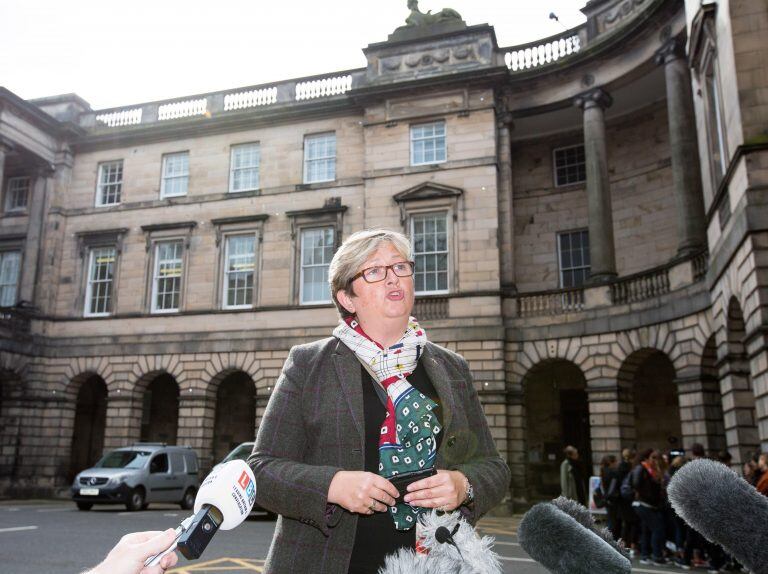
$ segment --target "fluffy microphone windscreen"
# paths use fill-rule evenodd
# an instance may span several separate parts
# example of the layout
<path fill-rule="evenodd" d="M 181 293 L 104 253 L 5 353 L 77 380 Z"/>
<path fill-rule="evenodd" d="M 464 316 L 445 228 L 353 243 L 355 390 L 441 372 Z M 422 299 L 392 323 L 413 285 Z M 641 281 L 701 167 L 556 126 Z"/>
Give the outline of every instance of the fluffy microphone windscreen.
<path fill-rule="evenodd" d="M 741 563 L 756 574 L 768 574 L 768 499 L 728 467 L 712 460 L 700 459 L 688 463 L 675 473 L 668 487 L 668 495 L 674 509 L 683 520 L 709 540 L 722 546 Z"/>
<path fill-rule="evenodd" d="M 624 553 L 626 552 L 625 547 L 614 539 L 608 528 L 601 528 L 596 524 L 593 516 L 587 508 L 576 501 L 561 496 L 551 502 L 553 505 L 573 518 L 585 528 L 589 529 L 618 551 Z"/>
<path fill-rule="evenodd" d="M 524 516 L 518 528 L 518 537 L 521 547 L 534 559 L 554 574 L 628 574 L 632 571 L 630 561 L 591 530 L 584 527 L 573 518 L 550 503 L 540 503 L 531 508 Z"/>

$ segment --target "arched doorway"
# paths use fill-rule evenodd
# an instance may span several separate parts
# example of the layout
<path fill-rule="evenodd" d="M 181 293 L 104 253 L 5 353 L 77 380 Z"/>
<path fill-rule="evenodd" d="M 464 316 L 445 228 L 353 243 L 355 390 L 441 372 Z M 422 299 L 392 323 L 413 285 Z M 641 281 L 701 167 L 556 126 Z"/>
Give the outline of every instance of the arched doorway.
<path fill-rule="evenodd" d="M 141 430 L 141 442 L 163 442 L 171 445 L 176 444 L 177 436 L 179 409 L 179 387 L 174 377 L 166 372 L 154 378 L 149 384 L 143 395 Z"/>
<path fill-rule="evenodd" d="M 107 406 L 107 388 L 103 379 L 97 375 L 92 375 L 82 382 L 77 395 L 68 481 L 72 481 L 77 473 L 93 465 L 101 456 L 103 451 Z"/>
<path fill-rule="evenodd" d="M 7 478 L 13 480 L 17 479 L 20 465 L 20 458 L 22 434 L 21 423 L 22 419 L 21 408 L 17 405 L 23 394 L 23 386 L 21 378 L 14 372 L 0 369 L 0 442 L 4 447 L 0 453 L 0 477 Z"/>
<path fill-rule="evenodd" d="M 575 446 L 579 451 L 585 477 L 591 473 L 591 457 L 589 412 L 585 378 L 580 369 L 571 362 L 563 360 L 554 360 L 542 363 L 534 367 L 523 380 L 523 387 L 526 418 L 526 433 L 527 457 L 526 480 L 529 500 L 550 499 L 560 494 L 559 467 L 564 458 L 563 450 L 566 445 Z"/>
<path fill-rule="evenodd" d="M 226 376 L 221 382 L 217 390 L 216 410 L 213 445 L 213 464 L 220 462 L 234 447 L 243 442 L 253 441 L 255 437 L 255 386 L 251 378 L 246 372 L 236 371 Z"/>
<path fill-rule="evenodd" d="M 679 404 L 675 382 L 676 372 L 671 361 L 665 353 L 651 349 L 644 349 L 629 356 L 622 367 L 619 377 L 631 381 L 636 437 L 636 448 L 640 450 L 648 448 L 663 450 L 682 448 L 682 431 Z"/>

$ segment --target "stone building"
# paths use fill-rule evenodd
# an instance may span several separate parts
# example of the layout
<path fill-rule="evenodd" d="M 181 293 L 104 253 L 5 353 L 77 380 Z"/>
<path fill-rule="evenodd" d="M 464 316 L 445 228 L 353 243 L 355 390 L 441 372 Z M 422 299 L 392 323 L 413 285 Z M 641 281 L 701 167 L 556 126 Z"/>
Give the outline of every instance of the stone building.
<path fill-rule="evenodd" d="M 417 315 L 433 339 L 468 359 L 497 444 L 514 472 L 508 502 L 522 504 L 557 493 L 562 447 L 574 443 L 592 464 L 625 446 L 671 448 L 701 442 L 711 451 L 728 448 L 737 466 L 768 440 L 768 12 L 762 0 L 704 2 L 696 0 L 591 0 L 584 8 L 586 24 L 531 44 L 499 48 L 491 25 L 467 25 L 453 10 L 430 16 L 413 10 L 406 25 L 365 48 L 366 68 L 106 110 L 95 110 L 74 94 L 28 101 L 0 88 L 0 306 L 0 490 L 16 495 L 62 492 L 75 473 L 108 449 L 145 439 L 193 445 L 207 469 L 235 444 L 252 438 L 290 346 L 327 336 L 337 320 L 325 283 L 329 258 L 343 237 L 369 226 L 403 229 L 415 242 Z"/>

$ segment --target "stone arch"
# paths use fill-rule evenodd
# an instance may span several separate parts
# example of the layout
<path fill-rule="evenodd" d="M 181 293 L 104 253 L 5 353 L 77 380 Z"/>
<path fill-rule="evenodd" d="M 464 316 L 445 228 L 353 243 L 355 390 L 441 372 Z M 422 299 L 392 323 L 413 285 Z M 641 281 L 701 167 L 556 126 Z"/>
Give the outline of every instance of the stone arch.
<path fill-rule="evenodd" d="M 161 373 L 166 373 L 174 378 L 180 389 L 189 378 L 178 355 L 141 355 L 133 366 L 132 373 L 135 383 L 133 387 L 134 394 L 140 395 L 144 392 L 151 381 Z"/>
<path fill-rule="evenodd" d="M 541 361 L 528 370 L 521 380 L 523 408 L 525 415 L 525 453 L 526 497 L 530 500 L 552 498 L 560 494 L 559 467 L 564 458 L 563 449 L 569 443 L 579 448 L 585 476 L 588 476 L 591 451 L 587 381 L 583 371 L 573 362 L 558 357 Z"/>
<path fill-rule="evenodd" d="M 663 450 L 682 447 L 682 428 L 676 383 L 677 373 L 671 358 L 666 352 L 658 348 L 646 347 L 635 351 L 625 358 L 617 375 L 618 385 L 626 394 L 633 406 L 636 448 L 657 448 Z"/>
<path fill-rule="evenodd" d="M 258 393 L 267 387 L 268 383 L 264 375 L 260 360 L 256 358 L 253 352 L 231 352 L 227 353 L 213 353 L 204 368 L 204 378 L 203 385 L 208 396 L 215 396 L 219 386 L 224 379 L 232 373 L 239 371 L 246 373 L 252 380 Z"/>
<path fill-rule="evenodd" d="M 107 357 L 79 357 L 77 358 L 72 358 L 69 363 L 65 368 L 62 376 L 64 391 L 69 398 L 76 398 L 80 385 L 90 377 L 94 375 L 100 377 L 110 389 L 115 384 L 115 379 L 112 367 Z"/>

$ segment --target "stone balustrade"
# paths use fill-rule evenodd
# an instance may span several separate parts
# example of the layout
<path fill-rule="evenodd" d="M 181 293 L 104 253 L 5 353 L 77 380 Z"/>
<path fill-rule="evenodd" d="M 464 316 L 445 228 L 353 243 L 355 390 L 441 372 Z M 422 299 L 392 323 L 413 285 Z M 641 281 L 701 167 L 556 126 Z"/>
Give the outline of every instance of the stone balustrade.
<path fill-rule="evenodd" d="M 82 127 L 92 129 L 109 129 L 130 127 L 198 117 L 207 118 L 252 108 L 260 108 L 342 96 L 361 83 L 365 70 L 350 70 L 333 74 L 303 78 L 272 84 L 246 87 L 237 89 L 124 107 L 96 110 L 81 116 L 79 122 Z"/>
<path fill-rule="evenodd" d="M 518 317 L 528 317 L 552 315 L 561 315 L 609 306 L 623 305 L 655 298 L 689 286 L 700 281 L 706 276 L 708 257 L 707 251 L 703 251 L 688 258 L 614 280 L 608 284 L 574 289 L 560 289 L 536 292 L 520 293 L 514 296 Z"/>
<path fill-rule="evenodd" d="M 581 26 L 556 35 L 525 44 L 499 49 L 505 64 L 513 72 L 518 72 L 540 67 L 557 61 L 580 51 L 583 47 L 585 35 L 585 27 Z"/>
<path fill-rule="evenodd" d="M 413 312 L 414 316 L 422 320 L 446 319 L 449 315 L 449 296 L 424 296 L 416 298 Z"/>

